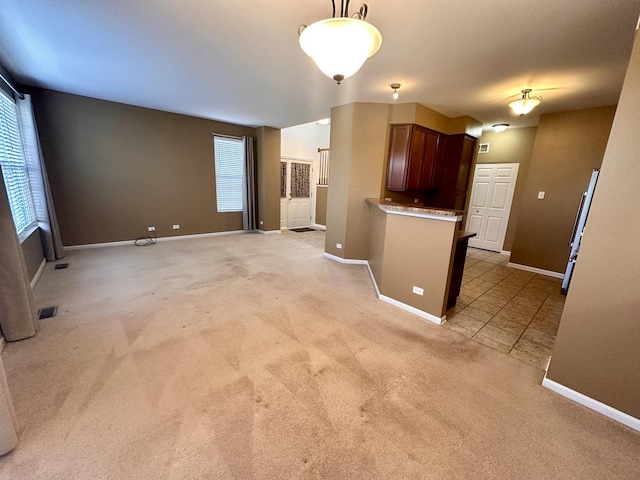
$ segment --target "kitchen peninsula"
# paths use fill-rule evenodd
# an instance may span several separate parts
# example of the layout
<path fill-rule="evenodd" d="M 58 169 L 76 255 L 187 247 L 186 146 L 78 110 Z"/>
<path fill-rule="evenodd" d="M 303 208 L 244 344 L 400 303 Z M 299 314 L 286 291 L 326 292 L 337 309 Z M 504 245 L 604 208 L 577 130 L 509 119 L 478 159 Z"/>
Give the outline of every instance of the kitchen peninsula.
<path fill-rule="evenodd" d="M 382 300 L 400 307 L 440 325 L 446 320 L 445 311 L 453 305 L 459 292 L 467 241 L 476 234 L 459 230 L 459 223 L 463 218 L 463 211 L 439 209 L 410 205 L 403 205 L 385 200 L 368 198 L 370 213 L 370 249 L 368 263 L 378 296 Z"/>

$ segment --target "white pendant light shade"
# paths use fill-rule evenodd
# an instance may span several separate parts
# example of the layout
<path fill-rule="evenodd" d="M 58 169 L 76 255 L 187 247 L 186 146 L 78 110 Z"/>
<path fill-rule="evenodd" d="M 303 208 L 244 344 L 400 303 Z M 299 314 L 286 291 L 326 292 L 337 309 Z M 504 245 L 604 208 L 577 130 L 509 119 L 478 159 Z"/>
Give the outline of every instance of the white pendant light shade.
<path fill-rule="evenodd" d="M 509 107 L 513 109 L 516 114 L 522 116 L 530 112 L 541 103 L 542 97 L 530 97 L 531 89 L 522 90 L 522 98 L 518 100 L 509 103 Z"/>
<path fill-rule="evenodd" d="M 322 72 L 339 83 L 343 79 L 352 76 L 361 68 L 365 61 L 379 50 L 382 40 L 380 32 L 372 25 L 365 21 L 354 18 L 339 17 L 326 19 L 313 23 L 301 31 L 299 39 L 302 50 L 311 57 Z"/>

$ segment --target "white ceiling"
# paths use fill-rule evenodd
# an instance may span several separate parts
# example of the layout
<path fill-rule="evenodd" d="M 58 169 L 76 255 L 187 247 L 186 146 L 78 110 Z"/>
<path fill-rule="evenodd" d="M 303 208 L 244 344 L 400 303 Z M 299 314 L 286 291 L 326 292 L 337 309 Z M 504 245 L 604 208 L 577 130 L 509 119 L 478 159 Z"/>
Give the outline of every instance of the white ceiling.
<path fill-rule="evenodd" d="M 537 125 L 538 114 L 616 104 L 631 51 L 640 5 L 639 0 L 408 0 L 402 1 L 368 0 L 369 21 L 383 33 L 382 47 L 357 74 L 339 85 L 323 75 L 298 46 L 297 28 L 331 16 L 331 0 L 99 0 L 2 0 L 0 15 L 0 62 L 22 83 L 102 99 L 252 126 L 288 127 L 329 116 L 331 107 L 352 102 L 392 102 L 390 83 L 401 82 L 400 102 L 420 102 L 450 117 L 469 115 L 488 125 L 504 122 L 517 126 Z M 513 115 L 507 105 L 524 88 L 534 88 L 533 95 L 543 95 L 543 104 L 523 119 Z M 356 11 L 362 3 L 353 1 L 350 11 Z"/>

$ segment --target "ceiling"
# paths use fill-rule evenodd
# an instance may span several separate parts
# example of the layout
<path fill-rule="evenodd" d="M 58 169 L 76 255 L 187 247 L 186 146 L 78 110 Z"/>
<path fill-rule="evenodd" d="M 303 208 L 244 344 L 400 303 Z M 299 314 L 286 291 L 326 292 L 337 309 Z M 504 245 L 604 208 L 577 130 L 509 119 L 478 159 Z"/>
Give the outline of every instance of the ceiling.
<path fill-rule="evenodd" d="M 384 39 L 380 51 L 355 75 L 339 85 L 323 75 L 298 46 L 297 28 L 331 16 L 331 0 L 247 0 L 243 2 L 218 0 L 3 0 L 0 12 L 0 61 L 20 83 L 118 102 L 252 126 L 288 127 L 329 116 L 331 107 L 354 102 L 392 102 L 390 83 L 401 82 L 399 102 L 419 102 L 450 117 L 469 115 L 483 122 L 486 127 L 499 122 L 519 126 L 537 125 L 539 114 L 617 104 L 632 45 L 640 7 L 639 0 L 411 0 L 399 1 L 368 0 L 369 14 L 367 20 L 380 30 Z M 517 98 L 524 87 L 545 98 L 535 111 L 522 118 L 513 115 L 506 103 Z M 350 11 L 356 11 L 361 3 L 353 2 Z"/>

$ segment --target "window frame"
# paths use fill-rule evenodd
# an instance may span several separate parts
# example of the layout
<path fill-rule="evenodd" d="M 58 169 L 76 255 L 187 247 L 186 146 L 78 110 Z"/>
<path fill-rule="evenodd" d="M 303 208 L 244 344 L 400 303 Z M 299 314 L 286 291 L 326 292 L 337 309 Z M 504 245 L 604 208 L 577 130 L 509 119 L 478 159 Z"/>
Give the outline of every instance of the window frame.
<path fill-rule="evenodd" d="M 5 158 L 4 164 L 2 168 L 6 194 L 9 200 L 9 204 L 14 224 L 20 243 L 23 243 L 38 227 L 38 221 L 25 151 L 23 134 L 20 128 L 19 114 L 16 102 L 13 97 L 0 88 L 0 128 L 5 130 L 7 134 L 8 142 L 0 141 L 0 156 Z M 19 160 L 19 174 L 21 174 L 23 179 L 23 184 L 20 188 L 26 193 L 29 200 L 27 205 L 21 204 L 19 208 L 28 211 L 27 220 L 31 219 L 30 223 L 26 224 L 20 230 L 16 222 L 15 205 L 16 199 L 10 195 L 7 183 L 8 174 L 6 173 L 9 162 L 9 156 L 4 157 L 4 153 L 9 153 L 9 149 L 13 154 L 11 159 L 13 164 L 12 170 L 16 171 L 16 149 Z M 8 108 L 10 109 L 13 118 L 7 118 Z M 18 140 L 17 144 L 11 141 L 11 137 Z"/>
<path fill-rule="evenodd" d="M 216 187 L 216 209 L 217 213 L 232 213 L 243 212 L 244 208 L 244 198 L 245 164 L 244 145 L 241 138 L 222 135 L 218 134 L 213 134 L 214 172 Z M 238 164 L 230 164 L 231 157 L 230 153 L 239 153 Z M 236 148 L 240 150 L 237 152 L 233 152 Z"/>

